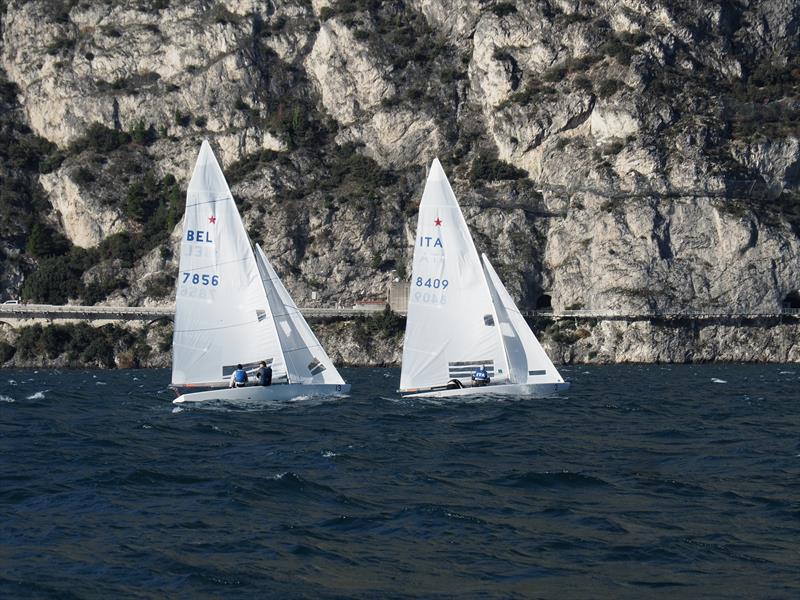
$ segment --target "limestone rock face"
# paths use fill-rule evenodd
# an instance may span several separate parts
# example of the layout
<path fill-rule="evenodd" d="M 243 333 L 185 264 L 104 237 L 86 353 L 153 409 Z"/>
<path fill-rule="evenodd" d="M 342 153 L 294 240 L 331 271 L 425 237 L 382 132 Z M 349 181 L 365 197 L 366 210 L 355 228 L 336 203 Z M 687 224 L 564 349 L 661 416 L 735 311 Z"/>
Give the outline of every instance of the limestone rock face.
<path fill-rule="evenodd" d="M 103 206 L 100 202 L 82 193 L 80 188 L 62 171 L 57 171 L 51 174 L 40 176 L 40 183 L 48 195 L 55 211 L 50 217 L 57 222 L 74 245 L 85 248 L 96 247 L 104 239 L 110 235 L 124 231 L 128 225 L 124 217 L 117 209 Z"/>
<path fill-rule="evenodd" d="M 393 86 L 385 77 L 385 69 L 373 61 L 368 46 L 355 40 L 352 31 L 333 19 L 323 24 L 306 61 L 306 67 L 316 82 L 321 94 L 322 102 L 327 111 L 342 125 L 352 125 L 362 114 L 367 113 L 379 106 L 382 99 L 387 98 L 394 92 Z"/>
<path fill-rule="evenodd" d="M 606 308 L 623 311 L 679 312 L 683 310 L 722 312 L 780 312 L 784 298 L 793 290 L 791 282 L 800 281 L 800 243 L 789 231 L 776 231 L 752 218 L 742 218 L 707 200 L 686 199 L 665 204 L 657 199 L 624 204 L 624 208 L 615 208 L 602 199 L 585 196 L 583 211 L 569 212 L 565 219 L 551 230 L 548 242 L 546 263 L 554 275 L 553 306 L 560 308 L 576 307 L 593 309 Z M 768 282 L 787 282 L 777 286 Z"/>
<path fill-rule="evenodd" d="M 441 31 L 449 38 L 454 40 L 458 43 L 465 43 L 472 34 L 481 14 L 482 3 L 478 0 L 412 0 L 411 4 L 425 16 L 428 21 L 436 30 Z"/>
<path fill-rule="evenodd" d="M 335 2 L 330 0 L 115 2 L 8 1 L 2 4 L 0 114 L 10 144 L 0 177 L 12 182 L 15 168 L 37 182 L 13 208 L 21 215 L 35 199 L 38 223 L 47 223 L 79 247 L 96 247 L 113 234 L 124 233 L 140 246 L 133 266 L 108 257 L 84 273 L 82 281 L 126 279 L 105 301 L 130 304 L 167 303 L 162 284 L 176 272 L 182 198 L 202 139 L 209 139 L 223 167 L 251 238 L 260 243 L 299 305 L 350 306 L 358 300 L 385 298 L 388 283 L 409 277 L 417 208 L 430 160 L 441 158 L 480 251 L 486 252 L 523 311 L 550 300 L 554 309 L 583 308 L 630 312 L 774 312 L 796 301 L 800 280 L 800 0 L 722 3 L 665 0 L 488 2 L 481 0 L 414 0 L 404 3 Z M 543 338 L 564 360 L 707 360 L 715 357 L 756 359 L 755 341 L 735 353 L 723 346 L 744 342 L 741 331 L 767 331 L 772 325 L 716 323 L 689 331 L 641 322 L 603 321 L 566 343 L 558 334 Z M 39 259 L 27 254 L 22 218 L 0 241 L 0 293 L 16 298 Z M 367 349 L 347 332 L 329 328 L 345 362 L 371 364 L 400 360 L 389 339 Z M 765 359 L 797 360 L 797 348 L 783 339 Z M 789 337 L 794 330 L 787 326 L 774 330 Z"/>
<path fill-rule="evenodd" d="M 221 4 L 216 12 L 204 9 L 201 2 L 174 3 L 174 8 L 150 12 L 124 4 L 79 4 L 55 22 L 47 2 L 19 2 L 10 5 L 5 16 L 2 64 L 9 76 L 19 85 L 29 122 L 35 132 L 62 147 L 84 134 L 88 125 L 95 122 L 114 125 L 130 131 L 139 121 L 169 130 L 176 128 L 176 114 L 205 118 L 207 130 L 221 133 L 236 128 L 246 137 L 247 131 L 231 100 L 248 94 L 254 84 L 240 49 L 241 24 Z M 229 3 L 237 10 L 246 10 L 243 3 Z"/>

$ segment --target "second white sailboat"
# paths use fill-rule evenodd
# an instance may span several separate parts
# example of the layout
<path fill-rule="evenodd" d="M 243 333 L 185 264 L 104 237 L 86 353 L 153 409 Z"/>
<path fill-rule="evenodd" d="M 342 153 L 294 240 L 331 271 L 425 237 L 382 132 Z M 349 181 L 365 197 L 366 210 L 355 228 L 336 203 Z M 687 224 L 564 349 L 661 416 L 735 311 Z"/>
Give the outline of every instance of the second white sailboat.
<path fill-rule="evenodd" d="M 411 396 L 450 397 L 480 394 L 537 397 L 551 396 L 567 389 L 570 383 L 565 382 L 541 346 L 485 255 L 480 260 L 457 201 L 439 161 L 435 159 L 431 166 L 419 210 L 401 371 L 400 392 Z M 472 387 L 472 373 L 481 366 L 488 374 L 492 382 L 488 386 Z"/>

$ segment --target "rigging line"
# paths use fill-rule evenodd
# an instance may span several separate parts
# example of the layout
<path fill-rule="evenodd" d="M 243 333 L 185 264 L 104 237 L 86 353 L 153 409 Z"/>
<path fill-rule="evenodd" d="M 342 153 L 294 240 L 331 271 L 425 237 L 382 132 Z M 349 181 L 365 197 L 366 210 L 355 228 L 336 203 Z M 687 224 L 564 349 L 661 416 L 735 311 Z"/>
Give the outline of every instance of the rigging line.
<path fill-rule="evenodd" d="M 284 353 L 285 354 L 302 351 L 307 349 L 310 350 L 313 348 L 321 348 L 321 344 L 318 343 L 318 344 L 307 346 L 296 347 L 291 349 L 283 349 Z"/>
<path fill-rule="evenodd" d="M 217 264 L 208 264 L 195 267 L 188 269 L 184 271 L 180 271 L 181 273 L 197 271 L 198 270 L 211 268 L 224 266 L 226 265 L 235 264 L 247 261 L 250 257 L 248 254 L 238 259 L 236 259 L 215 263 Z"/>
<path fill-rule="evenodd" d="M 229 200 L 233 201 L 233 198 L 231 194 L 217 198 L 212 199 L 204 202 L 199 202 L 191 204 L 187 203 L 186 208 L 187 209 L 218 202 Z"/>
<path fill-rule="evenodd" d="M 250 322 L 246 322 L 244 323 L 232 324 L 219 327 L 204 328 L 192 329 L 185 329 L 175 330 L 175 333 L 189 333 L 211 331 L 216 331 L 235 328 L 242 327 L 251 327 L 256 323 Z"/>

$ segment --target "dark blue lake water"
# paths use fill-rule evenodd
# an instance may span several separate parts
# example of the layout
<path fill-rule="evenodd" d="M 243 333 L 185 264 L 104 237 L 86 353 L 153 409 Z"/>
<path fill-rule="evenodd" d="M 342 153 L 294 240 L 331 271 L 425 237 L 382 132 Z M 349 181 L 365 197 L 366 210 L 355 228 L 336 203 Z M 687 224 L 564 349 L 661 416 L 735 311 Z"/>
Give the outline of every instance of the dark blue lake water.
<path fill-rule="evenodd" d="M 306 400 L 252 410 L 222 405 L 182 408 L 172 405 L 168 371 L 0 371 L 0 598 L 800 598 L 800 365 L 707 365 L 571 367 L 561 371 L 574 384 L 567 397 L 545 400 L 436 402 L 398 398 L 398 369 L 343 369 L 354 391 L 350 399 L 322 402 Z"/>

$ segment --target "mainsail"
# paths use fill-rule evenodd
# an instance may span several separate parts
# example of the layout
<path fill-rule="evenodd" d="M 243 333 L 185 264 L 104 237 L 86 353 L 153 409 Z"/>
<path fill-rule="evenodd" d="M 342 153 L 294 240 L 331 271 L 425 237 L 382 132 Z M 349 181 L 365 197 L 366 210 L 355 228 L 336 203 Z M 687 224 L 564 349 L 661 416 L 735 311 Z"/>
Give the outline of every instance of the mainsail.
<path fill-rule="evenodd" d="M 508 380 L 508 365 L 498 325 L 498 318 L 476 249 L 456 199 L 439 161 L 435 159 L 431 167 L 419 209 L 417 233 L 415 244 L 400 385 L 401 391 L 428 388 L 441 385 L 454 378 L 468 379 L 476 366 L 485 366 L 494 382 Z"/>
<path fill-rule="evenodd" d="M 173 346 L 172 384 L 176 386 L 201 385 L 222 385 L 238 363 L 255 368 L 262 359 L 271 363 L 275 379 L 285 375 L 285 366 L 269 304 L 250 243 L 227 183 L 208 142 L 204 140 L 188 188 L 178 278 Z"/>
<path fill-rule="evenodd" d="M 324 350 L 264 254 L 260 246 L 256 245 L 256 261 L 271 310 L 286 367 L 289 383 L 318 384 L 345 384 L 343 379 Z"/>

